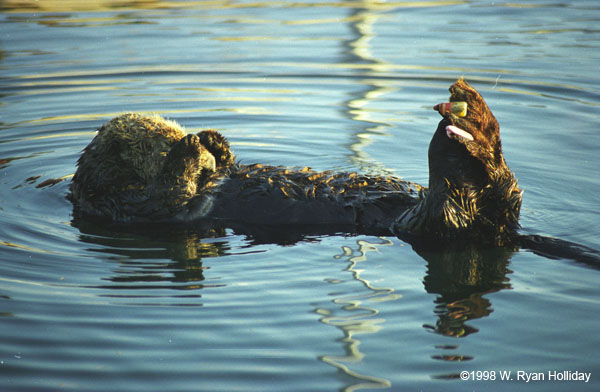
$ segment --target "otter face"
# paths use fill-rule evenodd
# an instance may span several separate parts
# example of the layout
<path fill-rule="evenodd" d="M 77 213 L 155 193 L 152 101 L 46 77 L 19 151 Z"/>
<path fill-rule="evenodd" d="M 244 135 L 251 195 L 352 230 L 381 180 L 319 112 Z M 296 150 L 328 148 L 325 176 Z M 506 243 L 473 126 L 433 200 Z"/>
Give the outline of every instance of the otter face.
<path fill-rule="evenodd" d="M 429 149 L 430 187 L 448 181 L 457 187 L 481 187 L 485 185 L 493 171 L 505 165 L 500 141 L 499 124 L 480 94 L 461 78 L 450 87 L 450 102 L 465 102 L 467 106 L 466 113 L 455 113 L 450 110 L 440 110 L 442 105 L 436 105 L 435 109 L 440 111 L 443 117 L 431 141 Z"/>

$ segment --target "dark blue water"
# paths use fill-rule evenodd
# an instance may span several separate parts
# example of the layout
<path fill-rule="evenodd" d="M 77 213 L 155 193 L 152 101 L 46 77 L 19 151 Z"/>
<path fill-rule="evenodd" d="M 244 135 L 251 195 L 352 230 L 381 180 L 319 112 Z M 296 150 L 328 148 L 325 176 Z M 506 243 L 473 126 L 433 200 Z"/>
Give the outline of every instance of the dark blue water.
<path fill-rule="evenodd" d="M 497 391 L 515 388 L 526 391 L 599 390 L 600 271 L 584 264 L 562 259 L 551 260 L 528 251 L 489 251 L 476 254 L 420 254 L 397 238 L 339 235 L 302 238 L 285 246 L 258 242 L 229 231 L 208 237 L 194 230 L 135 232 L 72 224 L 72 206 L 65 197 L 77 158 L 102 123 L 124 111 L 157 113 L 180 122 L 189 131 L 215 127 L 229 138 L 240 161 L 388 174 L 427 184 L 426 150 L 439 117 L 430 107 L 447 99 L 449 85 L 462 75 L 481 92 L 501 124 L 505 156 L 525 192 L 522 213 L 523 232 L 554 236 L 600 250 L 599 172 L 600 118 L 600 5 L 594 1 L 508 3 L 487 1 L 359 2 L 130 1 L 68 2 L 42 0 L 34 2 L 0 1 L 0 389 L 4 391 L 350 391 L 376 389 L 426 391 Z M 553 371 L 591 372 L 590 382 L 549 380 Z M 525 382 L 516 372 L 541 373 L 546 380 Z M 460 371 L 469 371 L 469 381 L 460 381 Z M 500 379 L 502 372 L 511 372 L 512 381 Z"/>

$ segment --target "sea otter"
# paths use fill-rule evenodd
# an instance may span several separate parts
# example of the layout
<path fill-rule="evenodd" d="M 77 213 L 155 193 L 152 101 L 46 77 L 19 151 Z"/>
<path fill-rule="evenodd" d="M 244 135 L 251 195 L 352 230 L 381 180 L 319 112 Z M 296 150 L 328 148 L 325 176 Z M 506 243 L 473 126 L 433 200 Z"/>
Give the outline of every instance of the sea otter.
<path fill-rule="evenodd" d="M 307 225 L 328 227 L 330 231 L 386 235 L 394 234 L 404 238 L 442 243 L 465 241 L 497 246 L 509 244 L 518 227 L 521 193 L 514 175 L 506 164 L 502 152 L 498 122 L 479 93 L 461 78 L 450 87 L 450 103 L 435 106 L 442 116 L 429 147 L 429 184 L 428 188 L 398 178 L 350 173 L 260 165 L 245 165 L 237 162 L 226 139 L 218 132 L 210 130 L 188 135 L 179 125 L 156 116 L 124 114 L 103 125 L 81 156 L 70 189 L 76 211 L 83 216 L 104 218 L 114 222 L 170 222 L 190 224 L 218 224 L 226 227 L 261 225 L 287 227 Z M 458 111 L 449 108 L 457 102 Z"/>

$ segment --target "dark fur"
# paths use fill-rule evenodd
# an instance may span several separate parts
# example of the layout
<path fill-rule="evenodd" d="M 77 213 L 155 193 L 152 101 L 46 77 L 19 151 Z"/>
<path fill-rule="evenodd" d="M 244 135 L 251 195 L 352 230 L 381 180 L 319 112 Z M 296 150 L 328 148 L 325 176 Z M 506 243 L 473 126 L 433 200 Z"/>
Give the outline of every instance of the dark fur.
<path fill-rule="evenodd" d="M 440 122 L 429 146 L 429 189 L 423 192 L 422 197 L 418 204 L 404 212 L 394 223 L 393 229 L 396 234 L 409 238 L 420 239 L 442 238 L 448 241 L 465 241 L 475 243 L 488 243 L 498 245 L 509 245 L 518 227 L 522 193 L 518 187 L 516 179 L 506 164 L 503 156 L 500 138 L 499 124 L 478 92 L 461 79 L 449 88 L 451 93 L 450 101 L 464 101 L 468 103 L 468 111 L 466 117 L 458 117 L 452 114 L 448 115 Z M 471 141 L 457 137 L 448 138 L 445 128 L 449 125 L 454 125 L 470 133 L 475 140 Z"/>
<path fill-rule="evenodd" d="M 431 142 L 429 150 L 430 181 L 428 189 L 395 177 L 369 176 L 352 173 L 316 172 L 307 168 L 301 169 L 256 165 L 243 165 L 236 163 L 226 139 L 215 130 L 184 136 L 182 129 L 169 122 L 163 126 L 157 117 L 149 118 L 131 114 L 118 117 L 103 126 L 80 158 L 71 186 L 71 197 L 79 213 L 120 222 L 214 222 L 225 226 L 246 225 L 322 225 L 332 232 L 340 231 L 373 234 L 395 234 L 406 238 L 447 242 L 466 241 L 489 245 L 506 245 L 518 226 L 521 195 L 514 176 L 506 165 L 502 153 L 498 124 L 482 97 L 462 79 L 450 87 L 451 100 L 468 102 L 468 115 L 462 118 L 449 114 L 441 120 Z M 448 138 L 444 128 L 451 123 L 471 133 L 473 141 Z"/>

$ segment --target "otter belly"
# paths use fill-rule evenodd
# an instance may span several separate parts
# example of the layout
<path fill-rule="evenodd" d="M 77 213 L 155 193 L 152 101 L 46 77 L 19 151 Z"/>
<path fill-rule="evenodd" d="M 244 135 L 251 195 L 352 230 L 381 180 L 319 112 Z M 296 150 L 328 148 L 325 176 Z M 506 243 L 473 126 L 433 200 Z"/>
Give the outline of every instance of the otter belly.
<path fill-rule="evenodd" d="M 247 227 L 254 225 L 283 226 L 287 227 L 296 226 L 328 227 L 332 231 L 348 231 L 369 234 L 389 235 L 391 223 L 402 212 L 416 203 L 415 191 L 406 192 L 406 189 L 391 191 L 375 191 L 342 189 L 290 194 L 279 186 L 273 186 L 273 181 L 267 177 L 260 179 L 254 178 L 250 182 L 247 178 L 233 176 L 222 180 L 219 185 L 207 192 L 198 195 L 189 204 L 184 220 L 189 221 L 216 221 L 225 226 L 235 227 L 238 223 Z"/>
<path fill-rule="evenodd" d="M 202 196 L 200 201 L 194 203 L 195 216 L 201 215 L 202 211 L 206 211 L 204 218 L 226 221 L 232 221 L 255 224 L 284 225 L 331 224 L 350 225 L 355 223 L 355 214 L 353 208 L 334 198 L 288 197 L 280 190 L 268 186 L 268 183 L 262 184 L 254 183 L 252 187 L 248 187 L 245 179 L 230 178 L 223 181 L 216 192 L 211 192 L 210 196 Z"/>

